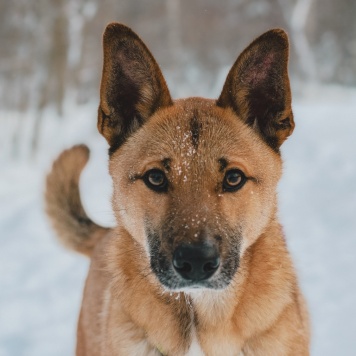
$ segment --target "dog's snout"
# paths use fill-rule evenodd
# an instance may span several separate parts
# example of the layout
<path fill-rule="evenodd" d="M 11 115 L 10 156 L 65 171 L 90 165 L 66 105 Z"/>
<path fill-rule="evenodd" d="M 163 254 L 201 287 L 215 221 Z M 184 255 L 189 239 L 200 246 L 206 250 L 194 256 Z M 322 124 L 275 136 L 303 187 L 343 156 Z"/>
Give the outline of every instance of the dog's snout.
<path fill-rule="evenodd" d="M 218 268 L 220 264 L 219 252 L 215 246 L 209 243 L 201 243 L 199 244 L 184 244 L 177 247 L 174 252 L 173 257 L 173 264 L 174 268 L 181 277 L 187 280 L 194 281 L 201 281 L 210 278 Z"/>

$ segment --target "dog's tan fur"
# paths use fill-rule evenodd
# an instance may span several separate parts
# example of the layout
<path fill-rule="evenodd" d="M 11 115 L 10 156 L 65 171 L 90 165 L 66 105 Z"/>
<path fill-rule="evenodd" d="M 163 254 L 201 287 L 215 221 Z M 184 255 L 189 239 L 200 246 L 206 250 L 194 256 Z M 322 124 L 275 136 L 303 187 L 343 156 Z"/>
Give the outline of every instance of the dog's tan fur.
<path fill-rule="evenodd" d="M 276 187 L 281 174 L 280 144 L 292 133 L 294 126 L 287 69 L 288 55 L 288 38 L 282 30 L 272 30 L 258 38 L 241 54 L 229 73 L 221 95 L 217 101 L 199 98 L 181 99 L 173 102 L 159 68 L 151 54 L 136 34 L 121 24 L 110 24 L 104 33 L 104 64 L 98 127 L 110 146 L 109 170 L 112 177 L 114 190 L 112 203 L 117 222 L 117 228 L 107 229 L 97 226 L 86 215 L 81 205 L 78 190 L 79 175 L 88 158 L 88 150 L 83 146 L 77 146 L 63 153 L 55 163 L 47 181 L 47 210 L 62 241 L 78 251 L 91 256 L 91 265 L 85 288 L 78 328 L 77 355 L 184 355 L 190 351 L 194 339 L 205 355 L 309 355 L 309 330 L 307 313 L 277 215 Z M 219 252 L 222 263 L 232 258 L 239 260 L 237 271 L 226 270 L 227 277 L 219 270 L 212 288 L 189 289 L 163 286 L 152 262 L 158 252 L 170 257 L 176 245 L 209 239 L 219 234 Z M 240 190 L 232 193 L 220 189 L 224 174 L 229 168 L 239 168 L 250 178 Z M 143 183 L 142 175 L 153 167 L 166 173 L 170 189 L 164 193 L 154 192 Z M 221 158 L 225 163 L 220 168 Z"/>

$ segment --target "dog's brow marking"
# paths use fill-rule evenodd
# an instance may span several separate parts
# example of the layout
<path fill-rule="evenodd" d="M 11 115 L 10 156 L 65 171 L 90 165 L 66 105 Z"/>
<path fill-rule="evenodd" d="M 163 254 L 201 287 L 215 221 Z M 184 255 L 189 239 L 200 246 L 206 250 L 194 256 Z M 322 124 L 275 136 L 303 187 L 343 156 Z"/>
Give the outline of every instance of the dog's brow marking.
<path fill-rule="evenodd" d="M 171 167 L 170 166 L 171 160 L 170 158 L 166 158 L 161 161 L 164 168 L 168 171 L 170 171 Z"/>
<path fill-rule="evenodd" d="M 223 172 L 226 167 L 227 167 L 228 163 L 228 161 L 224 158 L 220 158 L 218 161 L 220 165 L 219 171 L 222 172 Z"/>
<path fill-rule="evenodd" d="M 190 126 L 192 142 L 194 148 L 197 149 L 199 144 L 199 138 L 200 134 L 201 126 L 197 117 L 197 113 L 196 110 L 193 114 L 193 117 L 190 122 Z"/>

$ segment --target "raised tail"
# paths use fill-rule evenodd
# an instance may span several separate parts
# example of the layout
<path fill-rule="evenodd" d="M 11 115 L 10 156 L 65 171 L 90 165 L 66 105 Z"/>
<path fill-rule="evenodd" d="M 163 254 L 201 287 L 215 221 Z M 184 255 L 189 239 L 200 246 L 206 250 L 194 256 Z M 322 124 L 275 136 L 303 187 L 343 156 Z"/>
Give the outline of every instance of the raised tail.
<path fill-rule="evenodd" d="M 96 243 L 111 229 L 102 227 L 93 222 L 87 215 L 81 203 L 79 188 L 79 180 L 81 172 L 89 158 L 89 150 L 87 146 L 83 145 L 78 145 L 67 150 L 63 151 L 53 164 L 52 170 L 47 177 L 45 198 L 46 204 L 46 210 L 52 222 L 53 227 L 58 235 L 60 240 L 65 246 L 83 254 L 90 256 Z"/>

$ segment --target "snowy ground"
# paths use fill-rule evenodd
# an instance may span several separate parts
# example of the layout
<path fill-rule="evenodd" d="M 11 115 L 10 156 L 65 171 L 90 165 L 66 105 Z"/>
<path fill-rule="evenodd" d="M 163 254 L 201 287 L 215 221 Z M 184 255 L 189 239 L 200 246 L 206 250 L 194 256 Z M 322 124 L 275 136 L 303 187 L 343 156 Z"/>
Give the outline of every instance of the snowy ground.
<path fill-rule="evenodd" d="M 43 212 L 42 199 L 44 173 L 49 167 L 50 162 L 61 149 L 75 143 L 85 142 L 92 148 L 92 158 L 82 178 L 82 187 L 84 203 L 93 218 L 103 224 L 113 224 L 109 201 L 111 184 L 106 172 L 106 145 L 95 129 L 95 107 L 87 107 L 78 112 L 68 112 L 66 121 L 58 122 L 47 119 L 42 132 L 49 138 L 42 141 L 40 147 L 41 154 L 36 163 L 29 163 L 26 142 L 22 145 L 19 153 L 21 158 L 16 161 L 9 160 L 10 142 L 16 126 L 16 113 L 1 113 L 0 122 L 0 247 L 0 356 L 28 356 L 73 355 L 76 323 L 83 285 L 89 262 L 85 258 L 66 251 L 58 245 Z M 313 100 L 296 102 L 294 108 L 297 127 L 293 135 L 283 148 L 285 164 L 284 176 L 280 185 L 280 215 L 310 309 L 313 327 L 312 356 L 356 355 L 356 135 L 356 92 L 337 91 L 337 102 L 333 90 L 331 96 L 326 92 Z M 29 118 L 21 127 L 24 132 L 32 126 Z"/>

